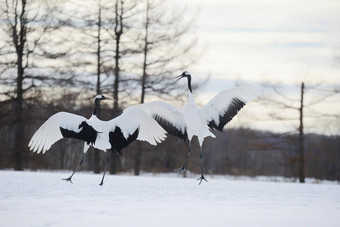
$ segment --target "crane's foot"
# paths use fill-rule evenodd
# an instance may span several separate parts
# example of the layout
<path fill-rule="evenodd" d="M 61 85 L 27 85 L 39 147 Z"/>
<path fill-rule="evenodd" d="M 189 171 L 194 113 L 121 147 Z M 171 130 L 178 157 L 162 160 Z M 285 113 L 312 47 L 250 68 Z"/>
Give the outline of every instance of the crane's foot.
<path fill-rule="evenodd" d="M 175 172 L 180 173 L 184 172 L 185 171 L 185 167 L 183 165 L 181 168 L 175 169 Z"/>
<path fill-rule="evenodd" d="M 100 181 L 102 182 L 98 185 L 101 186 L 103 185 L 103 181 Z"/>
<path fill-rule="evenodd" d="M 72 179 L 71 181 L 72 177 L 68 177 L 70 178 L 61 179 L 67 181 L 68 181 L 73 184 Z"/>
<path fill-rule="evenodd" d="M 203 173 L 200 178 L 196 179 L 199 180 L 200 180 L 199 185 L 200 185 L 203 179 L 205 181 L 208 182 L 204 176 Z"/>

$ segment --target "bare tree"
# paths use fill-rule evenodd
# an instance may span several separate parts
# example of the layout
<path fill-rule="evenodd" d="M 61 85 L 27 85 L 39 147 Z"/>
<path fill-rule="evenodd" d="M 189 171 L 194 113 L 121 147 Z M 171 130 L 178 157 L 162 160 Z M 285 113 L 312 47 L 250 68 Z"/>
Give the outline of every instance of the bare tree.
<path fill-rule="evenodd" d="M 41 61 L 41 71 L 37 70 L 38 59 L 50 59 L 54 57 L 43 54 L 42 46 L 46 44 L 44 40 L 50 32 L 60 27 L 60 21 L 52 15 L 56 11 L 56 7 L 49 1 L 44 2 L 27 0 L 16 0 L 10 1 L 6 0 L 0 11 L 1 31 L 5 41 L 1 44 L 0 55 L 2 56 L 0 62 L 1 83 L 7 86 L 1 94 L 6 99 L 12 100 L 13 106 L 13 124 L 15 125 L 14 132 L 13 146 L 15 163 L 14 170 L 23 170 L 24 166 L 24 152 L 26 149 L 24 137 L 25 126 L 24 119 L 24 108 L 25 100 L 29 100 L 33 90 L 38 86 L 35 84 L 44 83 L 52 78 L 47 76 L 49 70 L 42 70 L 47 68 Z"/>
<path fill-rule="evenodd" d="M 177 4 L 176 8 L 170 8 L 166 5 L 166 1 L 146 0 L 145 17 L 143 27 L 144 38 L 140 40 L 140 47 L 143 51 L 143 56 L 141 80 L 141 95 L 140 102 L 143 103 L 147 94 L 160 96 L 166 98 L 178 96 L 179 89 L 177 89 L 177 85 L 173 82 L 174 74 L 186 69 L 198 60 L 199 55 L 195 49 L 195 45 L 197 40 L 193 32 L 193 27 L 194 15 L 190 18 L 185 7 L 181 9 Z"/>
<path fill-rule="evenodd" d="M 299 99 L 295 99 L 290 97 L 282 92 L 278 87 L 272 84 L 268 84 L 264 85 L 264 87 L 273 91 L 275 95 L 269 95 L 261 97 L 259 102 L 265 105 L 274 107 L 272 112 L 269 113 L 269 117 L 274 120 L 284 121 L 297 122 L 298 126 L 291 132 L 298 134 L 297 145 L 297 157 L 293 158 L 289 155 L 284 155 L 293 163 L 297 163 L 297 175 L 301 184 L 305 182 L 305 164 L 306 160 L 305 155 L 305 134 L 304 130 L 305 126 L 304 122 L 305 118 L 314 118 L 318 116 L 310 114 L 307 117 L 305 114 L 305 107 L 309 108 L 322 102 L 326 99 L 336 94 L 330 90 L 324 94 L 315 99 L 310 101 L 309 103 L 305 103 L 306 97 L 305 99 L 306 87 L 303 81 L 300 86 L 300 95 Z M 316 90 L 319 85 L 316 85 L 307 87 L 308 90 Z M 298 117 L 294 117 L 294 113 L 298 112 Z M 290 113 L 287 113 L 287 109 L 288 110 L 294 111 Z M 313 110 L 308 112 L 310 113 L 314 111 Z"/>
<path fill-rule="evenodd" d="M 298 149 L 299 153 L 298 164 L 298 174 L 300 183 L 305 183 L 304 162 L 305 164 L 304 151 L 304 131 L 303 120 L 304 100 L 304 88 L 305 90 L 304 82 L 302 82 L 301 85 L 300 105 L 299 110 L 299 140 L 298 138 L 299 144 Z"/>
<path fill-rule="evenodd" d="M 102 66 L 101 57 L 102 35 L 101 37 L 102 29 L 102 8 L 101 1 L 99 0 L 98 5 L 98 11 L 97 30 L 97 53 L 96 51 L 97 57 L 97 73 L 96 92 L 97 94 L 101 94 L 101 80 Z M 95 149 L 93 162 L 94 164 L 94 172 L 96 173 L 100 173 L 100 169 L 99 165 L 100 161 L 100 151 L 99 149 Z M 97 113 L 99 117 L 101 110 L 100 106 L 100 102 L 99 101 L 97 108 Z"/>

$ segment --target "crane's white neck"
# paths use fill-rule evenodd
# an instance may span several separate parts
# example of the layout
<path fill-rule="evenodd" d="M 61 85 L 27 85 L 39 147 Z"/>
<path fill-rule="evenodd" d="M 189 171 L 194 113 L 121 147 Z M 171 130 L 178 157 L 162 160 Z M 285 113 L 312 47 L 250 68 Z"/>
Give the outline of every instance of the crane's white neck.
<path fill-rule="evenodd" d="M 188 90 L 188 99 L 187 103 L 190 104 L 195 104 L 196 106 L 196 103 L 193 95 L 189 89 Z"/>

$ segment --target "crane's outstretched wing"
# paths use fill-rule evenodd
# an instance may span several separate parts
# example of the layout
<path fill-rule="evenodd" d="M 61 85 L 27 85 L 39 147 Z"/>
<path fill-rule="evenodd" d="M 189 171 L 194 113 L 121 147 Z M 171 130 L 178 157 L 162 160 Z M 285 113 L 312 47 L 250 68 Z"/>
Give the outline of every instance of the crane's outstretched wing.
<path fill-rule="evenodd" d="M 129 108 L 126 110 L 137 108 L 142 110 L 157 121 L 159 125 L 160 125 L 170 134 L 174 136 L 178 137 L 183 140 L 185 140 L 187 136 L 187 133 L 185 128 L 185 124 L 183 119 L 183 115 L 181 110 L 165 102 L 161 101 L 155 101 L 153 102 L 146 103 L 144 104 L 140 104 Z"/>
<path fill-rule="evenodd" d="M 152 117 L 147 114 L 142 110 L 137 108 L 129 108 L 124 111 L 121 115 L 107 122 L 107 127 L 109 127 L 109 141 L 111 144 L 112 148 L 120 152 L 121 150 L 135 140 L 146 141 L 152 145 L 156 145 L 162 141 L 166 138 L 166 132 Z"/>
<path fill-rule="evenodd" d="M 253 87 L 249 86 L 240 86 L 229 90 L 224 90 L 217 95 L 209 102 L 201 108 L 201 110 L 207 121 L 207 125 L 212 129 L 216 129 L 223 132 L 223 127 L 232 120 L 232 119 L 244 105 L 255 97 L 257 92 Z"/>
<path fill-rule="evenodd" d="M 96 140 L 97 135 L 97 131 L 90 126 L 86 123 L 87 119 L 81 116 L 65 112 L 58 112 L 50 117 L 35 133 L 31 139 L 29 143 L 30 150 L 34 152 L 41 153 L 39 152 L 45 153 L 54 143 L 63 138 L 73 138 L 85 141 L 88 144 L 93 144 Z"/>

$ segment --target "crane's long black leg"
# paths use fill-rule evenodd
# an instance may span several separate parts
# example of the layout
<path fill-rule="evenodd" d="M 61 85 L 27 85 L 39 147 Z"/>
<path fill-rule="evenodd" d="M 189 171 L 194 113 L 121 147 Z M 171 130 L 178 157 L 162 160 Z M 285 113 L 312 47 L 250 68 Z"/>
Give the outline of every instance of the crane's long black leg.
<path fill-rule="evenodd" d="M 106 153 L 106 160 L 105 167 L 102 179 L 100 184 L 98 185 L 102 186 L 103 184 L 104 179 L 106 172 L 107 166 L 109 162 L 109 160 L 108 151 L 104 152 Z"/>
<path fill-rule="evenodd" d="M 61 180 L 65 180 L 71 182 L 73 184 L 72 180 L 71 180 L 73 176 L 75 173 L 76 172 L 78 171 L 83 163 L 84 158 L 85 154 L 83 151 L 82 157 L 77 167 L 74 171 L 70 177 L 63 179 Z"/>
<path fill-rule="evenodd" d="M 203 155 L 202 146 L 200 146 L 200 158 L 201 172 L 201 177 L 196 180 L 200 180 L 199 185 L 201 184 L 202 180 L 205 180 L 207 183 L 207 181 L 204 176 L 203 173 Z"/>
<path fill-rule="evenodd" d="M 178 169 L 174 170 L 179 173 L 180 173 L 186 170 L 187 161 L 189 156 L 190 156 L 191 150 L 191 142 L 189 139 L 189 149 L 187 154 L 186 154 L 184 163 L 182 167 Z"/>

